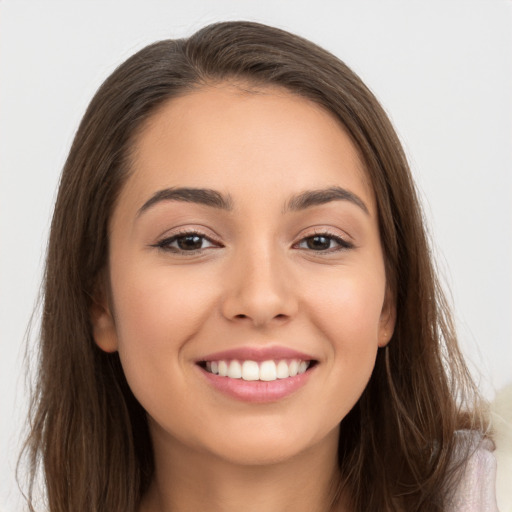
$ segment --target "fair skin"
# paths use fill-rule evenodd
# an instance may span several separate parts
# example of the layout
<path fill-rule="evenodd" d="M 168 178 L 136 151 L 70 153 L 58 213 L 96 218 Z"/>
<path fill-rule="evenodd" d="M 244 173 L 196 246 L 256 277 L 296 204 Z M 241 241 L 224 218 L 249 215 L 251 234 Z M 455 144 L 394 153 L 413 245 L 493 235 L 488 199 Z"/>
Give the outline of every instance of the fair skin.
<path fill-rule="evenodd" d="M 245 90 L 234 83 L 206 86 L 168 102 L 145 124 L 136 141 L 132 173 L 122 190 L 110 223 L 109 279 L 103 296 L 92 310 L 95 341 L 106 352 L 118 351 L 130 387 L 146 411 L 155 454 L 155 478 L 141 506 L 141 512 L 175 512 L 190 510 L 300 512 L 326 511 L 338 473 L 336 462 L 339 424 L 363 392 L 374 366 L 377 350 L 388 342 L 394 326 L 394 309 L 387 290 L 375 199 L 354 145 L 337 121 L 314 103 L 276 88 Z M 229 365 L 236 359 L 255 359 L 260 369 L 260 381 L 214 374 L 210 363 Z M 292 376 L 263 378 L 262 360 L 275 369 L 282 359 Z M 304 362 L 303 373 L 294 377 L 292 358 Z"/>

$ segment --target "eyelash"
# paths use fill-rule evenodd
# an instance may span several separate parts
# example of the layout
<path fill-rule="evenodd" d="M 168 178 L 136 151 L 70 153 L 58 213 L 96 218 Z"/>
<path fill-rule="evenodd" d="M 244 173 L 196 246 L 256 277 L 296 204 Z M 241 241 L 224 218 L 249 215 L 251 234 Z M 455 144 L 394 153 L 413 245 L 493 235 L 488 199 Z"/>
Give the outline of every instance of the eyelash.
<path fill-rule="evenodd" d="M 296 247 L 300 244 L 305 243 L 309 240 L 312 240 L 316 238 L 324 238 L 330 241 L 330 242 L 334 241 L 338 246 L 334 248 L 329 247 L 328 249 L 324 250 L 317 250 L 306 248 L 303 250 L 310 250 L 315 253 L 322 254 L 329 254 L 337 252 L 354 248 L 354 244 L 339 236 L 329 232 L 316 232 L 313 234 L 303 238 L 296 244 L 293 245 Z"/>
<path fill-rule="evenodd" d="M 292 247 L 303 250 L 309 250 L 314 253 L 323 254 L 328 254 L 350 249 L 355 248 L 352 243 L 338 236 L 328 232 L 318 232 L 303 238 Z M 152 246 L 162 250 L 184 255 L 193 255 L 199 253 L 207 248 L 202 247 L 197 249 L 185 250 L 178 247 L 172 247 L 171 244 L 185 238 L 195 237 L 199 238 L 203 241 L 205 240 L 219 248 L 223 248 L 223 245 L 198 231 L 185 231 L 163 239 Z M 300 248 L 300 244 L 305 243 L 316 238 L 324 238 L 330 242 L 335 242 L 338 247 L 322 250 L 316 250 L 308 248 Z"/>
<path fill-rule="evenodd" d="M 220 243 L 214 240 L 200 232 L 191 230 L 193 231 L 186 231 L 175 234 L 170 237 L 165 238 L 153 245 L 153 247 L 156 247 L 164 251 L 172 252 L 177 254 L 190 255 L 196 254 L 206 249 L 202 247 L 198 249 L 189 250 L 185 250 L 178 247 L 171 247 L 171 244 L 181 239 L 184 239 L 188 237 L 198 237 L 203 241 L 205 240 L 214 245 L 218 247 L 224 247 Z"/>

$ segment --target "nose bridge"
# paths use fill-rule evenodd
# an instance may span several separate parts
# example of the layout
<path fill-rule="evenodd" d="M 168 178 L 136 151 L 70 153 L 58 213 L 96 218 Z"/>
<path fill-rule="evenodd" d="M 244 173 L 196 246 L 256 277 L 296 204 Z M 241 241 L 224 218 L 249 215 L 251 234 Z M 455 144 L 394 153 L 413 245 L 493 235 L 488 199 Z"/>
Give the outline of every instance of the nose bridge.
<path fill-rule="evenodd" d="M 231 282 L 224 303 L 224 315 L 231 319 L 243 319 L 250 320 L 256 325 L 263 325 L 275 319 L 282 320 L 293 316 L 297 308 L 297 302 L 293 291 L 285 254 L 273 243 L 266 241 L 261 241 L 256 245 L 245 246 L 235 252 L 228 278 Z"/>

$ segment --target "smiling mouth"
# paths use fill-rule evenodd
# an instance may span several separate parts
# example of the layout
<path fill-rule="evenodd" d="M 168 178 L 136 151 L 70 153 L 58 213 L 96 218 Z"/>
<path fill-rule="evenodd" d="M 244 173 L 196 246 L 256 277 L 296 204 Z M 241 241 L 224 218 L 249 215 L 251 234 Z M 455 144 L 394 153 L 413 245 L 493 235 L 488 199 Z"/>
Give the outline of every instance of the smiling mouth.
<path fill-rule="evenodd" d="M 209 373 L 230 379 L 240 379 L 246 381 L 260 381 L 269 382 L 292 377 L 303 374 L 317 364 L 317 361 L 313 360 L 290 359 L 257 361 L 249 360 L 241 361 L 234 359 L 232 360 L 204 361 L 198 362 L 199 366 Z"/>

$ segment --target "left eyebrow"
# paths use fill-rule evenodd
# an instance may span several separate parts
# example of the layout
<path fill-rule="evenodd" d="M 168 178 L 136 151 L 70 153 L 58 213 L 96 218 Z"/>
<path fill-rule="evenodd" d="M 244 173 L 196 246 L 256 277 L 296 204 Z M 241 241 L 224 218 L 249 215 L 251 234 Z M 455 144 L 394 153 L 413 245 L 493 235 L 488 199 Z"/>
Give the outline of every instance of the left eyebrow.
<path fill-rule="evenodd" d="M 137 213 L 137 217 L 152 207 L 161 202 L 172 201 L 196 203 L 215 208 L 230 211 L 232 208 L 232 201 L 229 196 L 225 196 L 215 190 L 200 188 L 167 188 L 157 192 L 144 203 Z"/>
<path fill-rule="evenodd" d="M 340 187 L 335 186 L 324 189 L 306 191 L 292 197 L 286 204 L 285 211 L 297 211 L 306 209 L 311 207 L 325 204 L 334 201 L 348 201 L 354 204 L 364 211 L 369 216 L 369 209 L 361 198 L 352 192 Z"/>

